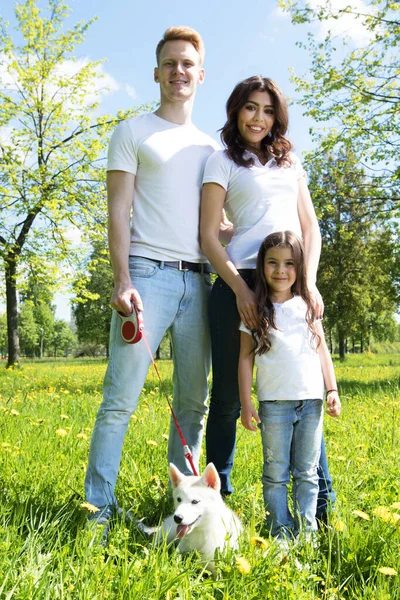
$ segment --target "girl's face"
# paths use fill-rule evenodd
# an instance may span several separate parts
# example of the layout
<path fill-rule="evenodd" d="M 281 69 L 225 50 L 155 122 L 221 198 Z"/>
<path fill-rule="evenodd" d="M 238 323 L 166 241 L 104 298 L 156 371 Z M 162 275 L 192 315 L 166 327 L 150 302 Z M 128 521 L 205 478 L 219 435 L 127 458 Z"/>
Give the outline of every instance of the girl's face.
<path fill-rule="evenodd" d="M 291 287 L 296 282 L 296 269 L 291 248 L 285 247 L 278 247 L 274 248 L 269 248 L 266 253 L 264 260 L 264 273 L 272 301 L 277 302 L 284 302 L 292 297 Z"/>
<path fill-rule="evenodd" d="M 275 121 L 275 114 L 273 100 L 270 94 L 264 91 L 254 91 L 249 96 L 247 101 L 240 110 L 238 114 L 238 128 L 241 136 L 247 145 L 260 150 L 262 140 L 266 137 L 271 130 Z"/>

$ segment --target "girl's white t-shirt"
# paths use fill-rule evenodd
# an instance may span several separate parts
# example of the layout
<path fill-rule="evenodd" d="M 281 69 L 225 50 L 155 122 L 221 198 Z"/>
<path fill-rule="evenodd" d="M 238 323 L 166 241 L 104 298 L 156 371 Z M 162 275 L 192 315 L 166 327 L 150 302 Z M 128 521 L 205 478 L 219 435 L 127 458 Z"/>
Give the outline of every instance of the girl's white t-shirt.
<path fill-rule="evenodd" d="M 272 232 L 290 230 L 301 236 L 302 235 L 297 206 L 298 196 L 298 181 L 305 173 L 296 154 L 290 153 L 291 165 L 279 167 L 273 158 L 263 166 L 255 155 L 246 150 L 245 157 L 254 159 L 254 164 L 250 168 L 239 166 L 227 156 L 226 151 L 222 150 L 214 153 L 208 158 L 204 172 L 203 183 L 216 183 L 223 187 L 227 193 L 224 207 L 234 227 L 234 235 L 226 250 L 236 268 L 255 268 L 257 255 L 262 240 Z"/>
<path fill-rule="evenodd" d="M 324 384 L 320 358 L 317 352 L 305 319 L 307 306 L 301 297 L 297 296 L 281 304 L 274 304 L 276 329 L 270 328 L 271 349 L 262 355 L 255 355 L 255 362 L 257 369 L 257 377 L 258 397 L 259 401 L 320 399 L 324 399 Z M 251 336 L 250 332 L 241 321 L 240 329 Z"/>

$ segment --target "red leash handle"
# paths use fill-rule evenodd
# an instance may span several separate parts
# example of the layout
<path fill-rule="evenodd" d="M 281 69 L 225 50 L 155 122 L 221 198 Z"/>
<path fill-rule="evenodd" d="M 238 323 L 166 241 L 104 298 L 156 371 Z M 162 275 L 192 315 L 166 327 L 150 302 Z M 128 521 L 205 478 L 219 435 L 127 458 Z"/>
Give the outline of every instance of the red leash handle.
<path fill-rule="evenodd" d="M 181 429 L 178 422 L 170 401 L 166 392 L 164 392 L 177 430 L 182 444 L 185 458 L 187 459 L 191 467 L 193 473 L 196 477 L 198 474 L 196 468 L 194 464 L 193 457 L 189 447 L 186 442 Z M 161 389 L 164 391 L 161 377 L 149 345 L 146 337 L 143 330 L 142 333 L 142 338 L 144 341 L 152 362 L 154 368 L 157 374 L 160 384 Z"/>

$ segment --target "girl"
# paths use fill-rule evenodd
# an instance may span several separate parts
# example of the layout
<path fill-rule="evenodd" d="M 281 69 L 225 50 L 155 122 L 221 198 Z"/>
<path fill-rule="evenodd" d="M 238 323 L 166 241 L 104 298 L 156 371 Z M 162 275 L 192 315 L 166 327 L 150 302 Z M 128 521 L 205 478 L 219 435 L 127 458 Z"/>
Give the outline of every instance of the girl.
<path fill-rule="evenodd" d="M 203 251 L 219 275 L 212 289 L 209 307 L 213 379 L 206 433 L 207 462 L 213 462 L 220 473 L 222 494 L 230 494 L 233 490 L 230 479 L 236 440 L 236 422 L 240 414 L 240 405 L 237 374 L 240 342 L 239 327 L 240 318 L 250 329 L 256 326 L 257 314 L 252 287 L 258 249 L 265 236 L 272 232 L 290 229 L 301 235 L 304 241 L 307 269 L 307 283 L 317 318 L 322 316 L 323 304 L 315 284 L 321 244 L 319 228 L 300 161 L 291 151 L 292 146 L 286 135 L 288 124 L 288 109 L 283 93 L 271 79 L 255 76 L 238 83 L 227 102 L 227 120 L 220 134 L 227 150 L 216 152 L 207 161 L 203 182 L 201 213 L 201 243 Z M 327 465 L 325 447 L 322 442 L 321 450 L 320 489 L 318 518 L 324 518 L 329 501 L 333 503 L 335 498 Z M 218 240 L 222 208 L 227 211 L 234 228 L 233 238 L 225 249 Z"/>
<path fill-rule="evenodd" d="M 318 529 L 315 518 L 318 492 L 318 478 L 317 471 L 322 437 L 324 383 L 327 390 L 327 413 L 333 417 L 339 416 L 341 408 L 332 361 L 325 340 L 321 321 L 316 321 L 307 284 L 305 256 L 301 240 L 294 232 L 286 231 L 269 234 L 262 243 L 257 257 L 255 291 L 257 322 L 252 333 L 241 323 L 239 370 L 239 385 L 242 410 L 241 422 L 247 429 L 256 431 L 253 418 L 261 428 L 264 460 L 262 480 L 268 527 L 273 535 L 281 539 L 297 535 L 302 527 L 307 533 Z M 252 375 L 254 360 L 257 366 L 257 380 L 259 409 L 258 414 L 251 401 Z M 293 479 L 293 517 L 288 506 L 288 488 L 291 472 Z"/>

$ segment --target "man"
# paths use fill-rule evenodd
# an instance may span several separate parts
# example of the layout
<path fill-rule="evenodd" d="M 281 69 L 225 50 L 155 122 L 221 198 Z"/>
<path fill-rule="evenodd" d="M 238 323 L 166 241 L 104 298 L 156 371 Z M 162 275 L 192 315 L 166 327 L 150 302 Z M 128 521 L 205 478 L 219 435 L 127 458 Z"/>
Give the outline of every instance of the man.
<path fill-rule="evenodd" d="M 199 458 L 208 388 L 210 348 L 207 314 L 207 303 L 210 286 L 208 267 L 199 245 L 199 212 L 202 175 L 207 157 L 219 147 L 214 140 L 194 127 L 190 120 L 197 86 L 204 81 L 204 49 L 202 39 L 196 31 L 186 27 L 170 27 L 156 49 L 157 65 L 154 71 L 154 80 L 160 85 L 161 101 L 158 110 L 122 122 L 113 133 L 109 148 L 107 182 L 109 219 L 109 246 L 115 284 L 110 306 L 123 313 L 131 313 L 131 302 L 143 313 L 146 335 L 153 354 L 168 329 L 172 339 L 174 363 L 173 384 L 174 388 L 173 407 L 196 464 Z M 93 515 L 96 523 L 106 523 L 117 506 L 114 490 L 119 467 L 123 442 L 130 416 L 136 408 L 150 363 L 150 358 L 144 344 L 128 345 L 121 338 L 119 317 L 113 312 L 110 337 L 111 354 L 104 382 L 103 401 L 98 412 L 92 438 L 85 487 L 87 501 L 101 509 Z M 190 474 L 178 435 L 171 421 L 168 457 L 181 471 Z M 132 206 L 132 226 L 130 231 L 129 225 Z"/>

